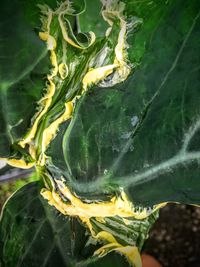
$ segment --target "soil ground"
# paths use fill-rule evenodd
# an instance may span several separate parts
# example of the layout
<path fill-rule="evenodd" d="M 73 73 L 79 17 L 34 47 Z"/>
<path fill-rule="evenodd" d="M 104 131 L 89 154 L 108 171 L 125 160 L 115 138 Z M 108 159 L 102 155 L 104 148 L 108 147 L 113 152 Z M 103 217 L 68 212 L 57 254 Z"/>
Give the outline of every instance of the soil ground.
<path fill-rule="evenodd" d="M 159 219 L 154 225 L 151 230 L 149 238 L 146 242 L 144 248 L 144 252 L 149 254 L 153 256 L 165 267 L 200 267 L 200 208 L 192 206 L 169 204 L 161 210 Z"/>

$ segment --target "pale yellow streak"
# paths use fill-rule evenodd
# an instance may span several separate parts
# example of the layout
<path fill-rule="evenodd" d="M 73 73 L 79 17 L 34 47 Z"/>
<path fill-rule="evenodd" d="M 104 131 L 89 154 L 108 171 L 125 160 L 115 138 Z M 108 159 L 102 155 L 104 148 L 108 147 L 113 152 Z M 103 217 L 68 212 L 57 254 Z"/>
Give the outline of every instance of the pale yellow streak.
<path fill-rule="evenodd" d="M 83 90 L 84 92 L 87 91 L 88 87 L 93 84 L 97 84 L 100 81 L 105 78 L 112 73 L 114 69 L 118 67 L 118 65 L 116 64 L 112 64 L 110 65 L 104 66 L 97 68 L 89 70 L 84 77 L 82 81 L 83 86 Z"/>
<path fill-rule="evenodd" d="M 63 80 L 68 76 L 68 66 L 64 63 L 60 63 L 62 64 L 59 64 L 58 68 L 60 76 Z"/>
<path fill-rule="evenodd" d="M 126 21 L 121 18 L 118 19 L 120 19 L 120 23 L 121 29 L 119 33 L 118 40 L 118 42 L 115 48 L 115 51 L 116 59 L 119 63 L 123 65 L 125 63 L 124 58 L 125 43 L 126 33 Z"/>
<path fill-rule="evenodd" d="M 55 51 L 53 50 L 51 51 L 50 52 L 50 59 L 53 67 L 51 75 L 48 75 L 48 79 L 53 79 L 53 77 L 55 77 L 57 75 L 58 71 L 57 57 Z"/>
<path fill-rule="evenodd" d="M 102 231 L 98 233 L 95 237 L 95 238 L 99 239 L 103 239 L 110 243 L 117 244 L 117 242 L 113 235 L 105 231 Z"/>
<path fill-rule="evenodd" d="M 52 102 L 52 98 L 55 92 L 55 85 L 53 81 L 52 82 L 53 77 L 57 75 L 58 69 L 58 67 L 56 55 L 54 50 L 56 47 L 56 41 L 54 37 L 45 32 L 40 32 L 39 35 L 42 40 L 47 42 L 47 47 L 51 54 L 50 55 L 50 59 L 53 67 L 51 75 L 48 75 L 49 86 L 48 86 L 47 90 L 47 94 L 42 98 L 40 102 L 43 103 L 43 107 L 42 111 L 38 114 L 30 130 L 23 140 L 19 142 L 19 146 L 20 145 L 24 148 L 26 144 L 29 144 L 35 136 L 38 126 L 39 123 L 41 119 L 48 110 Z M 31 151 L 33 152 L 33 148 Z"/>
<path fill-rule="evenodd" d="M 31 142 L 31 141 L 34 137 L 36 133 L 38 125 L 40 121 L 40 120 L 47 111 L 52 102 L 52 98 L 55 92 L 55 86 L 53 82 L 49 79 L 50 86 L 49 84 L 48 88 L 48 92 L 44 99 L 42 100 L 44 103 L 44 107 L 43 109 L 39 114 L 35 120 L 31 129 L 27 136 L 21 141 L 18 143 L 23 147 L 25 147 L 25 145 Z"/>
<path fill-rule="evenodd" d="M 100 240 L 102 239 L 107 241 L 109 243 L 96 250 L 94 254 L 94 255 L 98 255 L 101 257 L 105 256 L 106 254 L 111 252 L 114 251 L 118 252 L 124 255 L 132 266 L 137 267 L 142 267 L 142 264 L 140 254 L 137 247 L 135 246 L 124 246 L 117 242 L 113 235 L 105 231 L 101 231 L 96 236 L 92 236 L 96 239 Z"/>
<path fill-rule="evenodd" d="M 51 75 L 48 75 L 48 79 L 51 79 L 57 75 L 58 71 L 58 67 L 57 58 L 56 54 L 54 50 L 56 49 L 57 44 L 55 38 L 46 32 L 40 32 L 39 35 L 40 39 L 44 41 L 46 41 L 47 45 L 47 48 L 50 52 L 50 57 L 51 63 L 53 67 Z"/>
<path fill-rule="evenodd" d="M 69 102 L 65 103 L 65 112 L 57 119 L 52 123 L 51 123 L 49 127 L 46 128 L 43 132 L 41 146 L 41 153 L 39 161 L 39 165 L 44 166 L 45 162 L 45 153 L 46 149 L 54 137 L 55 137 L 56 133 L 58 130 L 59 125 L 70 118 L 73 110 L 73 104 L 70 100 Z"/>
<path fill-rule="evenodd" d="M 135 246 L 121 246 L 115 249 L 114 250 L 125 255 L 128 260 L 132 266 L 137 267 L 142 267 L 142 263 L 140 254 L 137 247 Z"/>
<path fill-rule="evenodd" d="M 47 32 L 39 32 L 39 35 L 40 39 L 47 42 L 47 49 L 50 50 L 55 50 L 57 45 L 55 38 L 52 36 Z"/>
<path fill-rule="evenodd" d="M 51 10 L 49 8 L 48 14 L 47 27 L 47 32 L 50 33 L 50 27 L 52 20 L 53 15 Z"/>
<path fill-rule="evenodd" d="M 36 159 L 36 150 L 34 145 L 33 144 L 29 144 L 29 153 L 34 160 Z"/>
<path fill-rule="evenodd" d="M 7 164 L 13 167 L 21 168 L 23 169 L 27 169 L 32 168 L 35 164 L 35 162 L 28 162 L 28 164 L 25 160 L 21 159 L 12 159 L 4 158 L 0 158 L 0 160 L 5 160 Z"/>
<path fill-rule="evenodd" d="M 94 33 L 93 32 L 89 32 L 90 36 L 91 39 L 88 47 L 84 47 L 77 44 L 70 38 L 67 32 L 66 27 L 62 19 L 62 17 L 64 13 L 60 13 L 62 14 L 59 14 L 58 19 L 61 29 L 64 40 L 71 45 L 79 49 L 85 49 L 92 45 L 95 41 L 96 37 Z"/>

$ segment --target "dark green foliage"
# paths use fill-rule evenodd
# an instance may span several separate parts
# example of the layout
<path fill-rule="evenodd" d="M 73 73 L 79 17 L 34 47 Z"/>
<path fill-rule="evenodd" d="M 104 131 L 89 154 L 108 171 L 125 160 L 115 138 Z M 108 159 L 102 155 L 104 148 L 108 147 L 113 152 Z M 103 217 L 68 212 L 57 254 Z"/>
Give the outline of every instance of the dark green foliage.
<path fill-rule="evenodd" d="M 41 179 L 51 175 L 51 180 L 63 178 L 71 190 L 84 199 L 91 200 L 108 200 L 112 195 L 117 195 L 122 187 L 136 208 L 153 206 L 162 202 L 177 202 L 200 205 L 200 179 L 199 174 L 200 152 L 200 90 L 200 0 L 154 0 L 136 1 L 126 0 L 125 14 L 129 25 L 128 44 L 128 57 L 132 70 L 127 80 L 113 86 L 108 86 L 110 77 L 89 89 L 76 103 L 71 119 L 59 125 L 59 131 L 45 152 L 47 156 L 46 166 L 39 167 Z M 38 109 L 38 103 L 45 94 L 47 75 L 52 68 L 45 44 L 37 37 L 40 30 L 40 11 L 37 4 L 47 4 L 53 8 L 57 6 L 56 1 L 5 1 L 1 2 L 1 12 L 0 31 L 1 35 L 0 54 L 0 157 L 30 159 L 28 147 L 21 148 L 18 143 L 25 135 L 32 125 L 34 116 Z M 75 218 L 63 217 L 38 194 L 44 185 L 42 181 L 27 185 L 15 194 L 6 204 L 0 223 L 0 257 L 2 261 L 2 267 L 75 266 L 127 266 L 126 260 L 117 254 L 112 253 L 97 261 L 92 257 L 93 253 L 100 244 L 89 245 L 89 231 Z M 38 125 L 37 133 L 33 141 L 36 151 L 37 161 L 41 152 L 42 135 L 44 130 L 63 113 L 65 103 L 81 92 L 83 77 L 91 66 L 98 67 L 97 53 L 106 47 L 110 51 L 104 63 L 109 64 L 113 63 L 115 43 L 119 26 L 117 22 L 110 38 L 105 37 L 105 31 L 108 27 L 105 21 L 99 22 L 101 6 L 99 1 L 86 1 L 77 0 L 72 3 L 73 11 L 65 17 L 70 37 L 84 47 L 88 47 L 89 39 L 85 32 L 93 30 L 97 36 L 96 42 L 86 50 L 80 50 L 68 45 L 68 62 L 71 67 L 69 74 L 65 80 L 55 79 L 56 90 L 50 106 Z M 151 224 L 156 220 L 157 212 L 143 221 L 136 227 L 138 222 L 133 220 L 133 229 L 129 232 L 126 228 L 124 242 L 129 233 L 133 235 L 133 243 L 140 248 L 146 238 Z M 62 57 L 62 45 L 61 32 L 56 19 L 52 23 L 51 34 L 57 34 L 58 60 Z M 113 217 L 109 223 L 115 226 Z"/>

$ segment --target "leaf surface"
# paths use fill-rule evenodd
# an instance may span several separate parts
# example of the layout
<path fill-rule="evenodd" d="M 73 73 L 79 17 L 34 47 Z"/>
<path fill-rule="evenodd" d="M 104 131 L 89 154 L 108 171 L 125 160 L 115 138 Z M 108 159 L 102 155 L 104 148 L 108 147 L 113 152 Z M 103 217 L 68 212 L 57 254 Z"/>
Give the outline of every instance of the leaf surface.
<path fill-rule="evenodd" d="M 31 14 L 27 13 L 23 5 L 22 1 L 13 1 L 9 5 L 6 0 L 1 2 L 1 10 L 0 33 L 1 37 L 0 50 L 0 157 L 8 157 L 16 154 L 15 149 L 13 146 L 18 140 L 24 136 L 31 123 L 31 119 L 36 111 L 37 103 L 43 95 L 42 91 L 44 87 L 44 76 L 48 71 L 49 63 L 47 57 L 47 51 L 45 46 L 38 36 L 31 24 Z M 10 14 L 12 14 L 12 19 L 10 19 Z M 29 14 L 29 21 L 27 17 Z"/>

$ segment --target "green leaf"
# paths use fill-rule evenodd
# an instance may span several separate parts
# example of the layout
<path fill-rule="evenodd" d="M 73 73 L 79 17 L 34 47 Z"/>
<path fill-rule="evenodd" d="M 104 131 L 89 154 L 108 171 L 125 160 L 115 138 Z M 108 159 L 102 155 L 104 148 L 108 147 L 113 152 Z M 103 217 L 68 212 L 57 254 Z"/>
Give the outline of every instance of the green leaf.
<path fill-rule="evenodd" d="M 102 3 L 98 0 L 94 0 L 91 4 L 91 1 L 90 0 L 86 0 L 86 8 L 85 12 L 84 12 L 78 16 L 79 26 L 81 30 L 81 31 L 85 32 L 94 31 L 97 36 L 104 36 L 105 34 L 105 32 L 108 26 L 106 22 L 102 20 L 101 10 L 102 8 Z"/>
<path fill-rule="evenodd" d="M 48 71 L 49 64 L 47 58 L 46 59 L 47 51 L 45 45 L 39 38 L 37 34 L 31 26 L 31 22 L 27 20 L 27 15 L 21 1 L 13 1 L 8 4 L 6 0 L 1 3 L 1 14 L 0 33 L 1 37 L 0 52 L 0 134 L 0 157 L 7 157 L 13 155 L 14 153 L 12 145 L 23 137 L 31 123 L 31 119 L 36 111 L 37 103 L 43 95 L 42 91 L 44 87 L 44 76 Z M 10 14 L 13 14 L 10 20 Z"/>
<path fill-rule="evenodd" d="M 146 36 L 143 52 L 139 52 L 142 59 L 139 67 L 125 83 L 109 88 L 95 87 L 84 97 L 78 103 L 70 125 L 64 131 L 64 125 L 54 142 L 62 139 L 63 152 L 59 162 L 54 157 L 53 148 L 49 153 L 55 166 L 62 166 L 66 179 L 79 195 L 97 196 L 102 193 L 115 192 L 119 187 L 123 187 L 131 199 L 136 203 L 148 206 L 167 201 L 174 201 L 195 204 L 200 204 L 199 190 L 200 186 L 198 169 L 200 156 L 199 145 L 199 133 L 200 125 L 199 121 L 200 107 L 199 80 L 200 53 L 199 46 L 200 39 L 199 30 L 200 24 L 199 1 L 181 1 L 177 0 L 168 2 L 160 1 L 152 10 L 152 14 L 145 19 L 142 27 L 132 40 L 129 39 L 130 51 L 134 56 L 134 47 L 139 47 Z M 145 7 L 145 3 L 140 5 L 140 10 Z M 132 9 L 136 5 L 133 0 Z M 50 164 L 51 170 L 56 169 Z"/>

